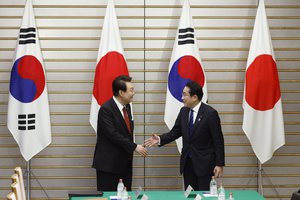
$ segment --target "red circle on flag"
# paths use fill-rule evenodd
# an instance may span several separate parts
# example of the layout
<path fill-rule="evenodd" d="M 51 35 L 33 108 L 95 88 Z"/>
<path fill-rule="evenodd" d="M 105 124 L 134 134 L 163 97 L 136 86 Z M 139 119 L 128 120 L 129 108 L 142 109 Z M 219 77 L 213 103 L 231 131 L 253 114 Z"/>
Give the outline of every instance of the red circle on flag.
<path fill-rule="evenodd" d="M 200 63 L 194 56 L 187 55 L 182 57 L 181 57 L 178 63 L 178 72 L 182 77 L 183 78 L 189 79 L 195 81 L 200 84 L 200 86 L 204 87 L 205 78 L 202 67 Z"/>
<path fill-rule="evenodd" d="M 113 96 L 112 87 L 112 83 L 114 79 L 118 76 L 123 75 L 129 75 L 127 65 L 123 55 L 115 51 L 110 51 L 112 52 L 109 52 L 101 58 L 96 67 L 96 69 L 94 83 L 93 95 L 97 101 L 98 104 L 101 105 L 107 101 Z"/>
<path fill-rule="evenodd" d="M 245 98 L 247 103 L 253 108 L 257 110 L 264 111 L 268 110 L 273 108 L 281 96 L 280 91 L 280 87 L 277 69 L 276 63 L 273 59 L 271 55 L 262 54 L 256 57 L 255 59 L 248 68 L 246 72 L 246 87 Z"/>

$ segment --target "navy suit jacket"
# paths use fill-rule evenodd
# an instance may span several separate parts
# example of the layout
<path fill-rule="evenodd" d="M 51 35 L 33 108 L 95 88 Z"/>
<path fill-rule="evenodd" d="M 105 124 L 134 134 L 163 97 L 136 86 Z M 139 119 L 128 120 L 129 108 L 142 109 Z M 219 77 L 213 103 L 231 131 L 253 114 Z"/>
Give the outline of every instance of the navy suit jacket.
<path fill-rule="evenodd" d="M 224 141 L 222 132 L 221 128 L 220 119 L 217 111 L 207 104 L 201 103 L 195 122 L 193 127 L 191 137 L 189 134 L 188 129 L 189 113 L 190 109 L 186 107 L 182 107 L 179 114 L 177 118 L 174 126 L 169 133 L 164 134 L 160 136 L 161 142 L 160 144 L 161 146 L 169 143 L 182 136 L 183 144 L 180 161 L 180 173 L 183 173 L 187 158 L 191 156 L 193 161 L 193 165 L 195 172 L 197 176 L 209 176 L 213 175 L 213 170 L 215 166 L 225 166 L 224 145 Z"/>
<path fill-rule="evenodd" d="M 112 98 L 102 105 L 100 109 L 98 114 L 97 135 L 97 141 L 95 150 L 94 154 L 93 167 L 98 170 L 115 174 L 122 174 L 128 165 L 133 159 L 133 153 L 136 148 L 137 144 L 133 143 L 133 132 L 134 124 L 132 120 L 130 104 L 126 105 L 128 112 L 129 118 L 131 121 L 131 132 L 129 132 L 124 119 L 115 101 Z"/>

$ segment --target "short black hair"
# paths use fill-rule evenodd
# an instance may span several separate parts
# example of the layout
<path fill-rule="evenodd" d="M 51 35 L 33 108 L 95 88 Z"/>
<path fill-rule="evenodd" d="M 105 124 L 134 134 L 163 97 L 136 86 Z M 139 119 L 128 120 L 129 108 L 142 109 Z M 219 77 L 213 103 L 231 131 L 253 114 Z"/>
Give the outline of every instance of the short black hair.
<path fill-rule="evenodd" d="M 202 88 L 198 83 L 194 81 L 191 81 L 187 83 L 186 86 L 187 87 L 190 89 L 190 96 L 197 95 L 197 96 L 199 100 L 200 101 L 201 101 L 203 96 L 203 92 Z"/>
<path fill-rule="evenodd" d="M 113 80 L 112 85 L 113 95 L 115 96 L 119 96 L 119 90 L 126 92 L 127 91 L 126 82 L 131 82 L 132 78 L 126 75 L 121 75 L 117 77 Z"/>

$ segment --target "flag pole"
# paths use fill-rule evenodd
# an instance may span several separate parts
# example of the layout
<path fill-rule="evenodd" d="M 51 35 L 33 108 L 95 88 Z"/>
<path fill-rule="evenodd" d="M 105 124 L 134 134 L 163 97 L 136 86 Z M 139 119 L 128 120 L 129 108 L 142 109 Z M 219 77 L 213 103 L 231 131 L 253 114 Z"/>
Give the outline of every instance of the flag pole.
<path fill-rule="evenodd" d="M 26 167 L 27 169 L 26 168 L 27 176 L 27 200 L 30 200 L 31 198 L 31 162 L 30 160 L 26 162 Z"/>
<path fill-rule="evenodd" d="M 50 198 L 45 189 L 40 182 L 33 172 L 31 170 L 31 160 L 30 160 L 26 162 L 26 169 L 25 174 L 27 174 L 26 180 L 27 184 L 27 200 L 30 200 L 31 198 L 31 176 L 36 180 L 42 190 L 45 194 L 47 198 L 47 199 L 51 199 Z"/>
<path fill-rule="evenodd" d="M 264 174 L 266 179 L 268 180 L 272 188 L 276 193 L 277 196 L 280 196 L 278 191 L 277 190 L 275 186 L 280 187 L 276 184 L 273 184 L 269 177 L 268 176 L 265 171 L 262 167 L 262 163 L 259 161 L 258 160 L 259 165 L 258 163 L 258 190 L 259 194 L 264 195 L 263 186 L 263 175 L 261 174 Z M 280 200 L 282 199 L 280 198 L 279 198 Z"/>
<path fill-rule="evenodd" d="M 263 196 L 264 191 L 263 193 L 263 187 L 262 172 L 262 165 L 260 161 L 258 161 L 259 165 L 258 163 L 258 190 L 259 194 L 261 194 Z"/>

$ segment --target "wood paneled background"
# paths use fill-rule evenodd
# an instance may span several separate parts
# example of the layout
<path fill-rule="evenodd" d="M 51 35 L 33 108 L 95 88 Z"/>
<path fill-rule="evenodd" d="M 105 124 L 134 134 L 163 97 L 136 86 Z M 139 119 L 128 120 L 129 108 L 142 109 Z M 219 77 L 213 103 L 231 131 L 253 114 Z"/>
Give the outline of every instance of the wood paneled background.
<path fill-rule="evenodd" d="M 32 170 L 51 199 L 66 199 L 69 190 L 92 190 L 96 189 L 95 172 L 91 165 L 96 137 L 88 121 L 96 59 L 107 0 L 33 0 L 34 8 L 45 66 L 48 86 L 52 126 L 52 144 L 32 159 Z M 226 189 L 257 189 L 257 160 L 246 137 L 241 128 L 243 111 L 242 106 L 242 99 L 245 69 L 258 0 L 190 0 L 200 54 L 206 72 L 210 104 L 219 111 L 221 117 L 226 146 L 226 166 L 223 181 Z M 134 102 L 134 109 L 136 141 L 140 143 L 152 133 L 164 133 L 168 130 L 163 120 L 167 79 L 167 72 L 181 9 L 181 0 L 115 0 L 116 11 L 120 28 L 123 45 L 130 73 L 134 80 L 136 91 Z M 289 199 L 293 191 L 300 189 L 300 31 L 300 0 L 265 0 L 266 8 L 280 79 L 284 112 L 286 144 L 275 153 L 272 159 L 263 165 L 263 184 L 265 197 L 269 199 Z M 15 48 L 24 7 L 25 0 L 9 0 L 0 2 L 0 200 L 9 192 L 10 176 L 15 166 L 21 165 L 24 169 L 26 165 L 13 138 L 6 127 L 6 120 L 10 71 L 15 53 Z M 182 181 L 179 171 L 179 155 L 175 142 L 165 147 L 149 149 L 150 155 L 144 159 L 135 154 L 134 165 L 134 188 L 140 185 L 147 190 L 175 190 L 182 189 Z M 36 199 L 47 199 L 37 180 L 32 180 L 32 196 Z"/>

